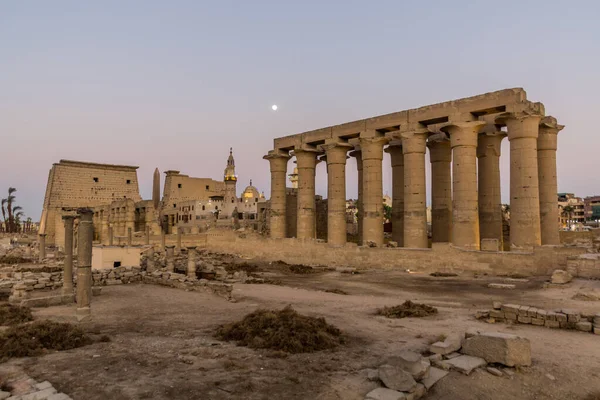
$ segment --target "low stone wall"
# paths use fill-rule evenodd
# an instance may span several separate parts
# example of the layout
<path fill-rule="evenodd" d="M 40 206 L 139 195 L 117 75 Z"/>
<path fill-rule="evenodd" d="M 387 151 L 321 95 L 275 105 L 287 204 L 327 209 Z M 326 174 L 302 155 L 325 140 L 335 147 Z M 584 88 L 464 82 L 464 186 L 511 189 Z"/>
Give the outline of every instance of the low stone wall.
<path fill-rule="evenodd" d="M 575 310 L 567 310 L 549 311 L 530 306 L 511 304 L 501 304 L 495 301 L 493 310 L 478 311 L 476 318 L 483 319 L 490 323 L 503 322 L 519 324 L 528 324 L 558 329 L 575 329 L 581 331 L 594 333 L 600 336 L 600 313 L 594 314 L 581 313 Z"/>
<path fill-rule="evenodd" d="M 569 257 L 567 261 L 567 266 L 566 270 L 572 275 L 576 277 L 592 279 L 600 279 L 600 254 L 585 254 L 577 256 Z"/>
<path fill-rule="evenodd" d="M 36 273 L 25 271 L 27 272 L 14 272 L 11 276 L 0 279 L 0 290 L 10 290 L 9 302 L 19 301 L 28 297 L 28 292 L 35 291 L 48 291 L 57 289 L 63 286 L 62 272 L 42 272 Z"/>
<path fill-rule="evenodd" d="M 459 273 L 465 271 L 471 271 L 499 275 L 512 274 L 535 275 L 549 275 L 556 269 L 566 269 L 568 257 L 585 253 L 586 249 L 573 247 L 551 246 L 538 247 L 532 252 L 498 252 L 470 251 L 457 248 L 447 243 L 434 243 L 431 249 L 387 248 L 376 248 L 360 247 L 352 243 L 342 247 L 332 247 L 320 241 L 312 240 L 284 239 L 278 240 L 266 239 L 249 235 L 242 237 L 231 231 L 215 235 L 208 236 L 207 248 L 214 251 L 237 254 L 243 257 L 260 258 L 269 261 L 281 260 L 291 264 L 322 265 L 337 267 L 372 268 L 394 268 L 415 271 L 431 272 L 435 271 Z"/>

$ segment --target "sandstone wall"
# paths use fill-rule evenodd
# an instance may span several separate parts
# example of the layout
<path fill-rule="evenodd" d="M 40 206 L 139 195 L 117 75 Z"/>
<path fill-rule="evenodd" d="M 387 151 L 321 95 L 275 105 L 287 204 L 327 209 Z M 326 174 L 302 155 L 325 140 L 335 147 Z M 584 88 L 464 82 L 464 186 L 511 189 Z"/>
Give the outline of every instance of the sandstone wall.
<path fill-rule="evenodd" d="M 225 192 L 225 183 L 208 178 L 196 178 L 181 174 L 177 171 L 166 171 L 166 175 L 162 200 L 164 208 L 173 208 L 173 205 L 183 201 L 198 200 L 206 201 L 212 196 L 224 196 Z"/>
<path fill-rule="evenodd" d="M 62 208 L 75 209 L 81 207 L 93 207 L 110 203 L 115 200 L 126 197 L 135 201 L 141 201 L 139 191 L 136 168 L 138 167 L 91 163 L 62 160 L 54 165 L 50 171 L 40 223 L 40 233 L 47 233 L 46 244 L 63 246 L 64 242 L 64 230 L 62 218 Z"/>

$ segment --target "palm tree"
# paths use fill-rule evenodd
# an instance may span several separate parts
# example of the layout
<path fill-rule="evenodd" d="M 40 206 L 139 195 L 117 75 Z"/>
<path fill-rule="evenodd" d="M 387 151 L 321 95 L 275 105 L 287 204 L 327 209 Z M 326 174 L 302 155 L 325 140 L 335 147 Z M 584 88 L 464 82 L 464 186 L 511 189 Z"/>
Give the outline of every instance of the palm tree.
<path fill-rule="evenodd" d="M 4 222 L 4 228 L 7 232 L 8 230 L 8 221 L 6 215 L 6 211 L 5 207 L 8 200 L 5 198 L 1 200 L 1 206 L 2 214 Z"/>
<path fill-rule="evenodd" d="M 24 212 L 20 211 L 19 211 L 14 214 L 15 218 L 15 227 L 14 232 L 19 232 L 21 229 L 21 219 L 24 215 Z M 21 207 L 16 207 L 12 210 L 14 211 L 18 208 L 20 208 Z"/>
<path fill-rule="evenodd" d="M 7 201 L 8 221 L 8 226 L 9 224 L 8 230 L 9 232 L 13 232 L 14 228 L 14 218 L 13 209 L 12 205 L 16 198 L 12 193 L 16 192 L 16 188 L 10 187 L 9 186 L 8 193 Z"/>

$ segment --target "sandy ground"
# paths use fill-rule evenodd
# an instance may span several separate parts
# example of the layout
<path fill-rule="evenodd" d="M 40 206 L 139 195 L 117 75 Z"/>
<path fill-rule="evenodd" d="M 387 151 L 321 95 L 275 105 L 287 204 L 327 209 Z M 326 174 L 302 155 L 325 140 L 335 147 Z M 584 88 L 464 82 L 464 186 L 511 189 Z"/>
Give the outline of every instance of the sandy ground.
<path fill-rule="evenodd" d="M 0 375 L 24 370 L 37 380 L 49 380 L 59 390 L 77 399 L 341 399 L 363 399 L 365 394 L 378 385 L 367 380 L 364 369 L 378 367 L 389 356 L 404 349 L 423 350 L 440 335 L 473 327 L 518 334 L 531 339 L 533 366 L 518 370 L 513 377 L 497 377 L 480 370 L 468 376 L 453 372 L 437 384 L 425 399 L 585 399 L 590 393 L 600 393 L 600 336 L 573 331 L 554 330 L 526 325 L 487 324 L 473 319 L 474 310 L 491 307 L 492 300 L 531 305 L 545 309 L 564 308 L 600 312 L 600 302 L 572 301 L 571 296 L 583 287 L 600 287 L 600 281 L 576 281 L 561 289 L 542 289 L 543 278 L 517 284 L 516 290 L 488 289 L 488 282 L 502 282 L 502 278 L 468 277 L 436 278 L 396 271 L 370 271 L 356 275 L 328 272 L 300 275 L 271 271 L 272 275 L 283 282 L 283 286 L 235 284 L 234 290 L 235 304 L 206 293 L 192 292 L 150 285 L 126 285 L 105 287 L 101 296 L 93 298 L 93 320 L 82 325 L 90 332 L 108 335 L 112 341 L 36 358 L 13 360 L 0 366 Z M 213 335 L 219 324 L 236 321 L 258 307 L 281 308 L 289 304 L 303 314 L 323 317 L 344 331 L 349 339 L 347 345 L 331 351 L 282 357 L 277 353 L 240 347 L 215 340 Z M 395 305 L 409 299 L 439 307 L 439 314 L 431 317 L 392 320 L 374 315 L 375 309 L 385 305 Z M 35 310 L 34 317 L 73 322 L 74 307 L 62 306 Z M 349 295 L 328 294 L 322 290 L 335 288 L 345 290 Z"/>

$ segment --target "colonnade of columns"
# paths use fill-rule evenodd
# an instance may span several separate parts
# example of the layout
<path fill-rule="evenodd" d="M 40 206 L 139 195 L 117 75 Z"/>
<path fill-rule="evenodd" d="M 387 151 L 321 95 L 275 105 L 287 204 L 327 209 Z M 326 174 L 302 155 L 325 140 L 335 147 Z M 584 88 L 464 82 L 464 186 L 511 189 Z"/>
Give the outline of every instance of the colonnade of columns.
<path fill-rule="evenodd" d="M 357 140 L 330 140 L 318 146 L 304 145 L 293 150 L 298 166 L 297 237 L 303 239 L 315 238 L 315 170 L 319 154 L 325 154 L 320 159 L 327 162 L 328 182 L 328 243 L 333 246 L 345 245 L 346 238 L 345 207 L 346 200 L 345 173 L 347 154 L 356 158 L 358 174 L 358 225 L 360 244 L 383 245 L 383 206 L 382 163 L 384 150 L 390 154 L 393 186 L 392 221 L 392 239 L 401 246 L 412 248 L 428 248 L 426 209 L 425 153 L 428 147 L 430 153 L 432 188 L 432 242 L 449 242 L 464 249 L 479 250 L 482 239 L 497 239 L 499 246 L 502 242 L 502 217 L 499 161 L 502 140 L 507 136 L 510 143 L 510 249 L 527 249 L 544 244 L 559 245 L 556 166 L 557 134 L 562 128 L 553 117 L 525 114 L 504 113 L 493 119 L 443 123 L 432 126 L 419 126 L 383 134 L 372 130 L 361 132 Z M 290 155 L 287 151 L 273 150 L 263 158 L 269 160 L 271 169 L 271 238 L 284 238 L 286 231 L 286 181 L 287 165 Z M 506 132 L 500 129 L 506 125 Z"/>

